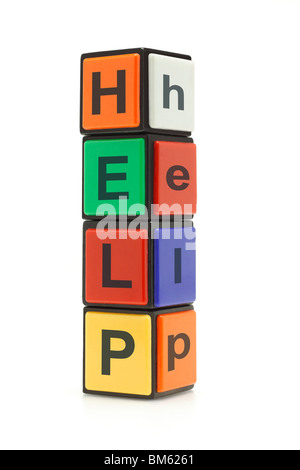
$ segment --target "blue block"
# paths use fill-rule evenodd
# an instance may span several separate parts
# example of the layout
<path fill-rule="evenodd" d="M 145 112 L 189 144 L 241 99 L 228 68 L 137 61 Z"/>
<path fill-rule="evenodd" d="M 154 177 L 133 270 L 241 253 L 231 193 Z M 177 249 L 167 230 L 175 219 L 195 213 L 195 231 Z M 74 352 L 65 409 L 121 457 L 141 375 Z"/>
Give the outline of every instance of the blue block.
<path fill-rule="evenodd" d="M 185 228 L 160 228 L 155 230 L 154 251 L 154 301 L 155 307 L 162 307 L 180 304 L 193 303 L 196 297 L 196 252 L 194 247 L 195 241 L 195 230 L 192 226 Z"/>

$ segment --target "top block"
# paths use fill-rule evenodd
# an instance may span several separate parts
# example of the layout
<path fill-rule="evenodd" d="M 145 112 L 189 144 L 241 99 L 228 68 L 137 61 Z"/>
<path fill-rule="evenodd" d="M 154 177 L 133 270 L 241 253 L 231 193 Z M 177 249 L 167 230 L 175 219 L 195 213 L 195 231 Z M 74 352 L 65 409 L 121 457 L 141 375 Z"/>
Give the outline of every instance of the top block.
<path fill-rule="evenodd" d="M 80 128 L 81 134 L 103 134 L 138 132 L 150 132 L 188 136 L 194 129 L 194 66 L 190 56 L 141 48 L 135 49 L 83 54 L 81 58 L 81 97 Z"/>

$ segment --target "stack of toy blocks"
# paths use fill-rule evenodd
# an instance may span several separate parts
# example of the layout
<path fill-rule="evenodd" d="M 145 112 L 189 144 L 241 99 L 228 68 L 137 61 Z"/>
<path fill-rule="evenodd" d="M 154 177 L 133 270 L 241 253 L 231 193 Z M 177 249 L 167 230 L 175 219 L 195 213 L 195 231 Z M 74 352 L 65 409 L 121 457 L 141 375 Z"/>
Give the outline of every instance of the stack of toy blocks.
<path fill-rule="evenodd" d="M 89 220 L 84 223 L 83 295 L 85 307 L 84 312 L 84 392 L 135 397 L 153 398 L 193 388 L 196 378 L 196 314 L 192 305 L 195 299 L 196 273 L 195 231 L 192 220 L 196 210 L 196 147 L 190 136 L 193 129 L 194 111 L 194 67 L 190 56 L 141 48 L 136 49 L 84 54 L 81 59 L 81 133 L 86 135 L 83 139 L 83 218 Z"/>

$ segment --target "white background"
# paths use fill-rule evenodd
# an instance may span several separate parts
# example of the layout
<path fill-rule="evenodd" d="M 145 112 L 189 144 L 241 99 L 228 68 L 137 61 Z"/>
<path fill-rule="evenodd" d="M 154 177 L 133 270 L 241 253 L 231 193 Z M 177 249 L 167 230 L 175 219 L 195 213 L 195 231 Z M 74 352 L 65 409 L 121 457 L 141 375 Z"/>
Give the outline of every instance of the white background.
<path fill-rule="evenodd" d="M 0 21 L 1 67 L 0 107 L 1 133 L 1 289 L 2 295 L 0 337 L 0 446 L 4 449 L 222 449 L 300 448 L 300 288 L 300 182 L 300 0 L 251 0 L 121 1 L 107 2 L 84 0 L 42 2 L 29 0 L 1 3 Z M 81 137 L 79 133 L 79 63 L 80 53 L 140 46 L 191 54 L 196 64 L 196 131 L 193 135 L 198 147 L 198 173 L 199 207 L 196 223 L 198 231 L 198 382 L 195 391 L 154 402 L 90 396 L 81 394 L 82 326 L 81 287 Z"/>

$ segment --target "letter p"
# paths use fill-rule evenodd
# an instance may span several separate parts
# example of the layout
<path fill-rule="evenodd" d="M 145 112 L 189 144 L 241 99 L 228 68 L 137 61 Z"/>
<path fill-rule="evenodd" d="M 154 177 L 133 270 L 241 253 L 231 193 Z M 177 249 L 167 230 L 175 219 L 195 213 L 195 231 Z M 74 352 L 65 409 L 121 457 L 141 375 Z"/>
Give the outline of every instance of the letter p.
<path fill-rule="evenodd" d="M 190 344 L 190 339 L 186 334 L 182 333 L 176 336 L 172 335 L 168 337 L 168 371 L 174 371 L 175 369 L 175 359 L 179 359 L 177 360 L 183 359 L 187 356 L 190 350 L 191 342 Z M 176 350 L 175 349 L 176 343 L 179 339 L 183 340 L 184 346 L 183 350 L 181 354 L 177 354 Z"/>
<path fill-rule="evenodd" d="M 102 332 L 102 375 L 111 375 L 111 359 L 126 359 L 130 357 L 133 353 L 135 348 L 135 343 L 133 337 L 128 333 L 124 331 L 104 330 Z M 118 351 L 111 350 L 111 339 L 114 338 L 124 340 L 125 346 L 124 350 L 116 350 Z"/>

